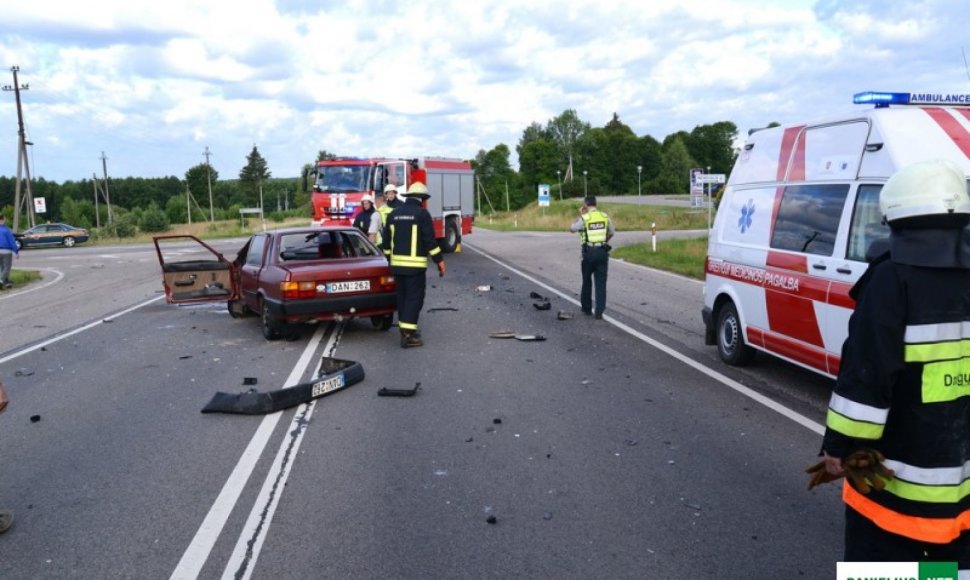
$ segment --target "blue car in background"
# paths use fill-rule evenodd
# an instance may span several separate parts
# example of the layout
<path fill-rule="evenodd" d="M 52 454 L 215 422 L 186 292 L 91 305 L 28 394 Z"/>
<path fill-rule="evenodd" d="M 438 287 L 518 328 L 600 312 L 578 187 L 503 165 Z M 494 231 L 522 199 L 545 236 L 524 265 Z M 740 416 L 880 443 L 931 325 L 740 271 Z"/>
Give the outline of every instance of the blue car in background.
<path fill-rule="evenodd" d="M 20 248 L 45 245 L 60 245 L 71 247 L 78 243 L 82 243 L 88 240 L 90 235 L 88 230 L 61 223 L 40 224 L 20 233 L 15 233 L 15 238 Z"/>

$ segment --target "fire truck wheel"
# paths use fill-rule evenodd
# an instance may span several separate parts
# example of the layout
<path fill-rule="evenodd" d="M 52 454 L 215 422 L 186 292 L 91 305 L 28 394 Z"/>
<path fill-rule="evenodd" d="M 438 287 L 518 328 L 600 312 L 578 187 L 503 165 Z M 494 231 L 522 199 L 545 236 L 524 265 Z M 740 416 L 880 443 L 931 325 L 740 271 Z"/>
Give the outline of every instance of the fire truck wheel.
<path fill-rule="evenodd" d="M 371 322 L 375 328 L 381 331 L 388 331 L 392 327 L 393 321 L 393 315 L 387 315 L 383 316 L 375 316 L 371 317 Z"/>
<path fill-rule="evenodd" d="M 454 218 L 449 218 L 446 223 L 445 231 L 445 235 L 441 242 L 441 248 L 444 253 L 453 253 L 456 249 L 460 241 L 460 234 L 458 226 Z"/>
<path fill-rule="evenodd" d="M 744 342 L 743 334 L 740 319 L 735 305 L 729 301 L 722 306 L 718 313 L 716 329 L 718 353 L 722 361 L 731 366 L 743 366 L 752 362 L 756 351 Z"/>

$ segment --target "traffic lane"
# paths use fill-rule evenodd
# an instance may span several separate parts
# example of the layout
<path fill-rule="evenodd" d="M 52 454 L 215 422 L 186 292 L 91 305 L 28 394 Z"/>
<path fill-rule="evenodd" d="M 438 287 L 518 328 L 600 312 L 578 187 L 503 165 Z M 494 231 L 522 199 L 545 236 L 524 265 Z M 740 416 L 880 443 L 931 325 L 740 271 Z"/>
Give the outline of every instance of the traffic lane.
<path fill-rule="evenodd" d="M 536 311 L 528 292 L 543 291 L 473 252 L 448 258 L 448 277 L 434 280 L 420 320 L 426 347 L 404 351 L 397 346 L 396 337 L 366 331 L 343 338 L 337 354 L 364 363 L 368 379 L 359 385 L 319 401 L 252 577 L 268 578 L 285 569 L 319 577 L 633 577 L 694 576 L 830 578 L 841 551 L 841 506 L 835 485 L 807 493 L 803 469 L 817 454 L 819 436 L 631 338 L 610 324 L 583 317 L 561 322 L 554 316 L 564 301 L 553 297 L 550 311 Z M 547 336 L 545 343 L 490 339 L 488 333 L 508 329 Z M 379 387 L 410 387 L 420 380 L 422 388 L 414 398 L 378 398 Z M 491 285 L 491 292 L 476 292 L 478 285 Z"/>
<path fill-rule="evenodd" d="M 0 503 L 17 514 L 16 526 L 0 540 L 4 573 L 17 578 L 160 578 L 169 576 L 258 426 L 259 419 L 227 415 L 204 415 L 199 412 L 216 391 L 241 392 L 244 377 L 256 377 L 260 391 L 280 388 L 306 341 L 268 343 L 261 336 L 257 318 L 231 320 L 223 304 L 185 309 L 156 303 L 0 366 L 0 372 L 11 396 L 11 404 L 0 420 Z M 255 471 L 269 469 L 262 461 Z"/>
<path fill-rule="evenodd" d="M 161 271 L 153 243 L 132 245 L 57 247 L 23 250 L 13 266 L 18 269 L 37 270 L 43 279 L 12 292 L 0 292 L 0 308 L 3 312 L 3 319 L 0 323 L 0 353 L 7 353 L 25 345 L 33 344 L 49 336 L 76 328 L 90 321 L 102 318 L 163 293 Z M 232 257 L 245 240 L 234 239 L 212 242 L 214 247 Z"/>
<path fill-rule="evenodd" d="M 771 356 L 759 354 L 753 364 L 742 368 L 729 367 L 718 358 L 716 347 L 704 345 L 704 325 L 700 314 L 703 303 L 703 283 L 689 278 L 612 259 L 610 265 L 607 289 L 607 314 L 641 328 L 645 333 L 744 384 L 794 407 L 803 413 L 819 421 L 823 421 L 832 386 L 831 380 Z M 497 232 L 479 229 L 465 246 L 471 251 L 479 250 L 503 260 L 578 301 L 580 285 L 580 251 L 574 234 L 554 232 Z M 641 232 L 620 232 L 616 235 L 623 238 L 621 244 L 638 243 L 645 234 Z"/>

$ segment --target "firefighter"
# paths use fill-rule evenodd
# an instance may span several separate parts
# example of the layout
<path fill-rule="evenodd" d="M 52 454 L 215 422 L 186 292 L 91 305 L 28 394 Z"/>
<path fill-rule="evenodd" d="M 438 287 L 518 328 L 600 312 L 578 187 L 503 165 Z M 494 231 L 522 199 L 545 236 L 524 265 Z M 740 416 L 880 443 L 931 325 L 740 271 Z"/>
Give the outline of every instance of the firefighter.
<path fill-rule="evenodd" d="M 360 210 L 354 219 L 353 226 L 357 228 L 367 235 L 371 242 L 378 243 L 379 234 L 381 226 L 381 215 L 374 209 L 374 199 L 370 194 L 365 194 L 361 199 L 361 203 Z"/>
<path fill-rule="evenodd" d="M 384 189 L 385 200 L 388 208 L 388 213 L 401 206 L 405 203 L 397 198 L 398 191 L 396 185 L 392 183 L 388 183 Z"/>
<path fill-rule="evenodd" d="M 423 343 L 418 328 L 418 318 L 423 305 L 426 288 L 426 273 L 429 257 L 436 263 L 440 277 L 445 275 L 445 264 L 441 250 L 435 238 L 431 216 L 422 206 L 423 201 L 429 198 L 427 187 L 422 182 L 414 182 L 405 194 L 406 202 L 390 214 L 382 232 L 383 248 L 397 283 L 397 301 L 399 325 L 401 336 L 400 343 L 402 348 L 421 347 Z"/>
<path fill-rule="evenodd" d="M 580 215 L 570 227 L 571 232 L 580 234 L 582 245 L 582 257 L 581 264 L 582 282 L 580 299 L 582 312 L 587 315 L 593 315 L 592 286 L 595 281 L 595 318 L 601 320 L 606 302 L 606 288 L 610 247 L 607 243 L 615 233 L 614 227 L 607 214 L 597 209 L 595 196 L 586 196 L 580 210 Z"/>
<path fill-rule="evenodd" d="M 850 293 L 857 301 L 842 352 L 841 366 L 828 409 L 823 445 L 822 482 L 845 476 L 842 498 L 846 504 L 845 561 L 957 561 L 961 574 L 970 567 L 970 496 L 967 491 L 967 469 L 970 459 L 970 263 L 964 228 L 970 220 L 970 199 L 964 172 L 951 161 L 933 160 L 906 166 L 889 179 L 880 193 L 879 208 L 890 227 L 889 251 L 876 258 Z"/>

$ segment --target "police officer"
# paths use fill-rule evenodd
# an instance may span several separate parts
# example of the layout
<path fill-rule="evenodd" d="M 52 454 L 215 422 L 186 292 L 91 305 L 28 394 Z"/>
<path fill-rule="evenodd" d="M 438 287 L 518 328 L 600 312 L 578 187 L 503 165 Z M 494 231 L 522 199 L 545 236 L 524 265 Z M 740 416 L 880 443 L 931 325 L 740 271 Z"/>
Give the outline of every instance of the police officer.
<path fill-rule="evenodd" d="M 592 293 L 592 282 L 595 281 L 595 296 L 596 300 L 595 319 L 601 319 L 606 306 L 606 288 L 610 247 L 607 242 L 615 235 L 615 229 L 607 214 L 597 209 L 595 196 L 586 196 L 580 211 L 580 216 L 570 227 L 571 232 L 580 234 L 582 245 L 582 259 L 581 263 L 582 281 L 580 299 L 582 312 L 587 315 L 593 314 Z"/>
<path fill-rule="evenodd" d="M 970 286 L 970 255 L 965 227 L 970 219 L 970 203 L 965 173 L 951 161 L 933 160 L 907 166 L 890 178 L 880 192 L 879 208 L 890 227 L 889 252 L 875 259 L 850 293 L 857 301 L 843 348 L 838 378 L 830 400 L 823 443 L 824 466 L 833 479 L 849 472 L 852 456 L 872 452 L 895 477 L 844 480 L 842 497 L 846 504 L 845 561 L 957 561 L 961 577 L 970 567 L 970 497 L 967 492 L 967 467 L 970 463 Z"/>
<path fill-rule="evenodd" d="M 421 347 L 423 343 L 418 328 L 418 317 L 423 306 L 426 288 L 426 273 L 429 257 L 436 263 L 440 276 L 445 275 L 445 265 L 442 253 L 435 237 L 430 214 L 421 204 L 430 197 L 424 183 L 414 182 L 406 193 L 406 202 L 390 214 L 382 232 L 383 248 L 396 279 L 398 316 L 402 348 Z"/>

